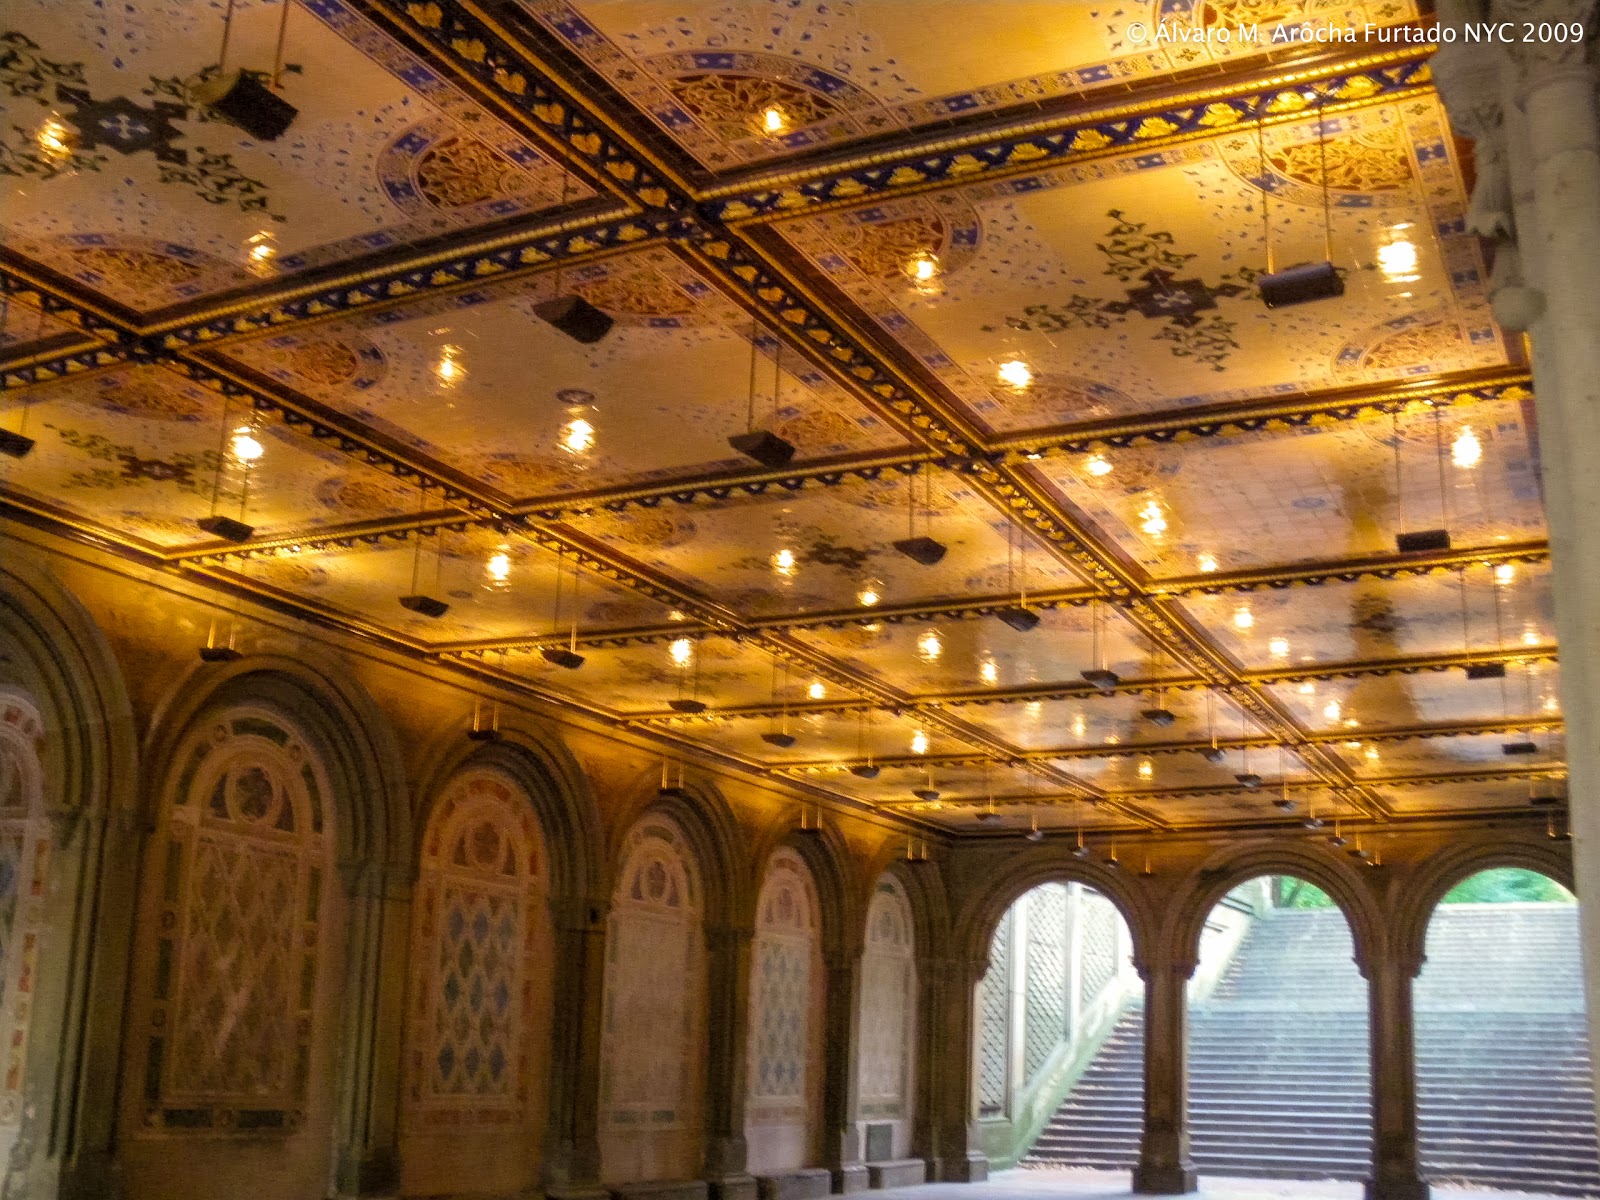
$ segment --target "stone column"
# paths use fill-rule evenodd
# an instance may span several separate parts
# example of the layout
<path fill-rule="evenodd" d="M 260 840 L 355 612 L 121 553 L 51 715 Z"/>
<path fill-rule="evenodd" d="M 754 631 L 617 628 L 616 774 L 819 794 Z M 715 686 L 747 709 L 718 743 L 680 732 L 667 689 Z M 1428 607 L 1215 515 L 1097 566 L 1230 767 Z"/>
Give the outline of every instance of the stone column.
<path fill-rule="evenodd" d="M 1433 62 L 1453 127 L 1474 141 L 1479 170 L 1469 221 L 1471 230 L 1495 244 L 1495 314 L 1510 331 L 1527 330 L 1531 339 L 1545 505 L 1551 532 L 1556 631 L 1562 648 L 1561 694 L 1567 730 L 1570 805 L 1576 890 L 1588 900 L 1600 894 L 1600 806 L 1592 802 L 1600 787 L 1600 554 L 1600 532 L 1592 518 L 1600 508 L 1600 472 L 1595 465 L 1600 436 L 1600 284 L 1600 137 L 1596 117 L 1596 73 L 1589 57 L 1592 39 L 1562 42 L 1536 36 L 1542 23 L 1579 22 L 1593 31 L 1594 0 L 1496 0 L 1491 4 L 1446 0 L 1439 6 L 1441 21 L 1476 19 L 1513 22 L 1517 39 L 1531 21 L 1536 37 L 1510 45 L 1457 44 L 1441 50 Z M 1600 1039 L 1600 906 L 1586 903 L 1580 911 L 1591 1040 Z"/>
<path fill-rule="evenodd" d="M 755 1200 L 757 1183 L 748 1171 L 748 1150 L 745 1133 L 747 1086 L 748 1022 L 752 958 L 753 928 L 725 925 L 707 927 L 709 1004 L 707 1050 L 706 1113 L 706 1176 L 714 1200 Z"/>
<path fill-rule="evenodd" d="M 1139 1162 L 1133 1173 L 1133 1191 L 1145 1194 L 1175 1195 L 1197 1191 L 1197 1175 L 1191 1158 L 1187 1120 L 1187 984 L 1197 964 L 1162 956 L 1144 964 L 1142 971 L 1145 987 L 1144 1024 L 1144 1125 Z"/>
<path fill-rule="evenodd" d="M 1373 1176 L 1365 1183 L 1366 1200 L 1427 1200 L 1431 1190 L 1420 1174 L 1417 1134 L 1415 1039 L 1412 988 L 1421 963 L 1404 963 L 1392 952 L 1381 954 L 1366 968 L 1369 986 L 1369 1028 L 1374 1148 Z"/>
<path fill-rule="evenodd" d="M 563 1200 L 607 1195 L 600 1185 L 599 1106 L 605 989 L 606 913 L 598 907 L 553 905 L 555 948 L 548 1138 L 544 1171 L 547 1195 Z"/>
<path fill-rule="evenodd" d="M 925 966 L 932 977 L 930 1019 L 937 1027 L 927 1070 L 936 1073 L 929 1097 L 932 1110 L 933 1152 L 937 1180 L 971 1182 L 986 1180 L 989 1160 L 980 1147 L 975 1117 L 974 1086 L 976 988 L 987 966 L 987 959 L 950 958 L 930 959 Z"/>
<path fill-rule="evenodd" d="M 337 1095 L 334 1196 L 353 1197 L 391 1194 L 398 1183 L 398 1124 L 400 1093 L 400 1062 L 410 924 L 411 880 L 397 877 L 389 863 L 341 864 L 340 871 L 348 903 L 347 936 L 339 1049 L 340 1088 Z"/>
<path fill-rule="evenodd" d="M 916 980 L 916 1033 L 914 1041 L 915 1071 L 914 1117 L 911 1132 L 911 1154 L 927 1162 L 927 1179 L 939 1179 L 939 1106 L 943 1092 L 944 1068 L 942 1044 L 943 1025 L 939 1018 L 940 989 L 945 960 L 928 953 L 919 943 L 915 960 Z"/>
<path fill-rule="evenodd" d="M 847 1193 L 864 1190 L 868 1187 L 867 1169 L 863 1163 L 858 1117 L 859 1085 L 857 1067 L 860 1006 L 861 955 L 846 952 L 827 964 L 824 1039 L 824 1072 L 822 1118 L 824 1134 L 823 1163 L 832 1172 L 834 1192 Z"/>

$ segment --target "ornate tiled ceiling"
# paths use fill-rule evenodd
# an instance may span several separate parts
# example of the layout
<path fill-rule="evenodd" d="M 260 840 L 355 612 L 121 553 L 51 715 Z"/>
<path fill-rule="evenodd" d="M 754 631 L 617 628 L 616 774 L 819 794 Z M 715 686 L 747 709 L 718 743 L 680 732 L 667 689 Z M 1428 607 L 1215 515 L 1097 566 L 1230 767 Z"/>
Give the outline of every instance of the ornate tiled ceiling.
<path fill-rule="evenodd" d="M 1489 316 L 1481 250 L 1463 231 L 1465 164 L 1416 49 L 1134 42 L 1129 29 L 1415 22 L 1403 3 L 875 4 L 315 0 L 289 10 L 281 92 L 300 112 L 279 140 L 257 141 L 194 101 L 188 83 L 218 56 L 223 8 L 151 2 L 73 13 L 23 0 L 4 34 L 4 426 L 37 442 L 0 469 L 9 514 L 114 545 L 636 731 L 854 805 L 948 832 L 1126 831 L 1456 818 L 1525 807 L 1564 773 L 1537 432 L 1525 361 Z M 1347 284 L 1342 297 L 1269 311 L 1255 291 L 1262 271 L 1323 255 L 1326 240 Z M 229 62 L 270 70 L 282 7 L 239 0 Z M 614 318 L 606 338 L 580 345 L 537 318 L 535 304 L 574 293 Z M 728 445 L 753 422 L 796 446 L 791 463 L 762 467 Z M 254 527 L 245 543 L 219 542 L 195 523 L 217 512 Z M 1401 554 L 1395 535 L 1441 527 L 1453 549 Z M 948 549 L 928 567 L 892 549 L 913 533 Z M 435 619 L 397 603 L 420 591 L 450 606 Z M 1040 620 L 1021 632 L 999 618 L 1021 606 Z M 584 659 L 572 670 L 542 652 L 567 645 Z"/>

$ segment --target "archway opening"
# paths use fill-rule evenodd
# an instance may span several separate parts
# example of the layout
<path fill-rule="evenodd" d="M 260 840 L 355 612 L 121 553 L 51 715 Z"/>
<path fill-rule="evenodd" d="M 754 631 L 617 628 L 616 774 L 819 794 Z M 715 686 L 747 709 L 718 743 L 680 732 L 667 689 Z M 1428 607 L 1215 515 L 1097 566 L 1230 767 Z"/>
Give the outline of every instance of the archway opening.
<path fill-rule="evenodd" d="M 1325 891 L 1302 878 L 1269 874 L 1234 887 L 1208 914 L 1200 943 L 1199 964 L 1189 986 L 1189 1123 L 1193 1159 L 1200 1174 L 1318 1180 L 1358 1180 L 1368 1177 L 1372 1158 L 1367 984 L 1355 965 L 1352 935 L 1344 913 Z"/>
<path fill-rule="evenodd" d="M 1132 965 L 1132 936 L 1118 908 L 1107 896 L 1083 884 L 1053 882 L 1037 886 L 1020 897 L 1002 918 L 991 941 L 988 968 L 977 989 L 975 1104 L 985 1151 L 993 1165 L 1129 1168 L 1138 1158 L 1143 1112 L 1143 1042 L 1140 980 Z"/>
<path fill-rule="evenodd" d="M 1543 1193 L 1590 1195 L 1600 1193 L 1592 1083 L 1576 900 L 1565 887 L 1539 872 L 1505 866 L 1479 872 L 1457 883 L 1435 908 L 1426 932 L 1426 960 L 1414 991 L 1420 1156 L 1425 1177 L 1473 1187 Z"/>

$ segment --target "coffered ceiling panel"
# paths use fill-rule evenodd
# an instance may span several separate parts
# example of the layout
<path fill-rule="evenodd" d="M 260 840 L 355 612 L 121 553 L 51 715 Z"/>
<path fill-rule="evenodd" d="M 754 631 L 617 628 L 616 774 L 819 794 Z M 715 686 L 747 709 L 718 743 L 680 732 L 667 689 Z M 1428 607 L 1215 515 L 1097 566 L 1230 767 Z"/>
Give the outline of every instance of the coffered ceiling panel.
<path fill-rule="evenodd" d="M 1299 830 L 1308 817 L 1329 823 L 1337 819 L 1357 818 L 1364 815 L 1360 809 L 1327 788 L 1305 788 L 1292 793 L 1294 809 L 1286 813 L 1273 804 L 1274 797 L 1260 791 L 1238 790 L 1221 794 L 1152 796 L 1139 799 L 1140 807 L 1170 826 L 1179 827 L 1201 824 L 1259 824 L 1282 820 L 1289 829 Z"/>
<path fill-rule="evenodd" d="M 287 28 L 282 96 L 300 111 L 290 130 L 275 141 L 258 141 L 193 100 L 191 83 L 218 55 L 223 29 L 221 7 L 171 2 L 98 6 L 20 0 L 9 7 L 0 82 L 11 95 L 8 137 L 28 139 L 48 124 L 56 135 L 7 147 L 6 188 L 0 194 L 8 242 L 74 279 L 134 309 L 151 310 L 249 282 L 258 274 L 290 273 L 465 226 L 524 215 L 561 200 L 561 170 L 338 1 L 295 8 Z M 282 6 L 258 1 L 236 4 L 227 65 L 271 72 Z M 569 200 L 589 194 L 581 185 L 568 184 Z"/>
<path fill-rule="evenodd" d="M 1263 158 L 1256 131 L 1239 131 L 1196 142 L 786 222 L 783 236 L 994 431 L 1009 431 L 1377 379 L 1404 378 L 1503 362 L 1506 350 L 1488 312 L 1476 242 L 1461 231 L 1466 197 L 1437 101 L 1417 99 L 1267 128 Z M 1262 211 L 1266 205 L 1275 268 L 1324 256 L 1323 156 L 1327 159 L 1333 260 L 1346 274 L 1346 294 L 1311 306 L 1265 309 L 1252 283 L 1268 263 Z M 917 280 L 918 262 L 935 262 L 928 280 Z"/>
<path fill-rule="evenodd" d="M 1275 24 L 1337 26 L 1391 23 L 1414 15 L 1414 5 L 1398 0 L 1326 4 L 1300 0 L 1270 6 L 1167 0 L 1096 5 L 1027 2 L 975 6 L 955 0 L 925 0 L 912 6 L 859 0 L 761 5 L 643 0 L 519 0 L 527 10 L 686 151 L 712 170 L 982 113 L 1082 94 L 1180 70 L 1248 58 L 1270 49 Z M 1214 28 L 1261 25 L 1260 44 L 1205 37 Z M 1156 40 L 1157 25 L 1193 40 Z"/>
<path fill-rule="evenodd" d="M 1408 816 L 1421 816 L 1431 814 L 1457 814 L 1486 809 L 1516 809 L 1529 807 L 1530 791 L 1528 781 L 1514 781 L 1477 783 L 1454 783 L 1447 785 L 1401 789 L 1382 789 L 1385 799 L 1396 813 Z M 1532 791 L 1534 797 L 1564 794 L 1564 787 L 1558 780 L 1535 781 Z M 1550 820 L 1551 833 L 1560 834 L 1567 830 L 1564 816 L 1552 814 Z"/>
<path fill-rule="evenodd" d="M 1063 748 L 1080 749 L 1097 746 L 1135 747 L 1141 745 L 1209 741 L 1213 728 L 1220 739 L 1236 738 L 1246 731 L 1257 737 L 1262 732 L 1225 696 L 1213 696 L 1209 706 L 1203 689 L 1189 691 L 1141 692 L 1120 691 L 1112 695 L 1090 695 L 1072 699 L 1031 699 L 985 705 L 963 705 L 949 709 L 964 720 L 1029 751 Z M 1140 715 L 1145 712 L 1165 710 L 1175 718 L 1171 726 L 1158 726 Z M 1063 769 L 1074 769 L 1063 759 Z"/>
<path fill-rule="evenodd" d="M 1539 538 L 1545 529 L 1530 398 L 1524 402 L 1501 402 L 1391 416 L 1377 413 L 1355 420 L 1290 431 L 1194 439 L 1180 455 L 1165 446 L 1145 445 L 1044 460 L 1033 467 L 1132 558 L 1155 575 L 1189 575 L 1201 571 L 1392 553 L 1398 532 L 1447 527 L 1458 546 L 1486 546 Z"/>
<path fill-rule="evenodd" d="M 1183 608 L 1246 668 L 1263 669 L 1319 662 L 1379 659 L 1404 654 L 1425 654 L 1544 645 L 1554 640 L 1553 609 L 1547 564 L 1508 565 L 1511 582 L 1496 585 L 1492 569 L 1478 565 L 1462 571 L 1260 591 L 1241 595 L 1189 596 L 1180 601 Z"/>
<path fill-rule="evenodd" d="M 417 493 L 387 474 L 279 424 L 262 421 L 241 400 L 227 402 L 214 391 L 161 366 L 121 368 L 29 393 L 16 427 L 38 443 L 25 460 L 5 459 L 6 485 L 82 518 L 108 522 L 133 537 L 166 547 L 215 541 L 194 522 L 215 513 L 244 520 L 264 534 L 313 529 L 354 516 L 379 517 L 414 511 Z"/>
<path fill-rule="evenodd" d="M 1271 690 L 1304 728 L 1319 733 L 1380 728 L 1410 728 L 1431 724 L 1455 724 L 1530 719 L 1559 722 L 1558 672 L 1555 665 L 1547 663 L 1507 664 L 1505 678 L 1468 679 L 1463 670 L 1412 675 L 1394 675 L 1313 681 L 1276 685 Z"/>
<path fill-rule="evenodd" d="M 1564 764 L 1565 738 L 1559 733 L 1535 733 L 1512 732 L 1495 735 L 1473 735 L 1385 742 L 1339 743 L 1338 754 L 1359 778 L 1379 780 L 1390 777 L 1435 776 L 1472 772 L 1493 772 L 1499 770 L 1550 770 Z M 1522 748 L 1531 742 L 1537 749 L 1508 756 L 1505 752 L 1506 745 Z"/>

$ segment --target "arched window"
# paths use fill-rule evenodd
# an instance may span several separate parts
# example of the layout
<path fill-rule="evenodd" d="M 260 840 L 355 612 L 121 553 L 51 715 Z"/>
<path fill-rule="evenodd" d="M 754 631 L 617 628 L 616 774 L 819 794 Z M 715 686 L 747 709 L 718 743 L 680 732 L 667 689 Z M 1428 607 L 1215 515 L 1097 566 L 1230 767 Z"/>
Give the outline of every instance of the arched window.
<path fill-rule="evenodd" d="M 145 1125 L 165 1130 L 264 1133 L 297 1129 L 305 1119 L 315 1030 L 325 1018 L 318 1008 L 318 967 L 331 839 L 326 783 L 314 754 L 300 735 L 274 714 L 234 709 L 189 737 L 177 757 L 179 772 L 162 805 L 153 861 L 155 920 L 145 926 L 153 933 L 142 1094 Z"/>
<path fill-rule="evenodd" d="M 866 1157 L 870 1161 L 903 1157 L 909 1153 L 909 1143 L 914 1050 L 916 987 L 911 910 L 901 884 L 891 874 L 880 877 L 868 910 L 861 976 L 859 1028 L 858 1091 Z"/>
<path fill-rule="evenodd" d="M 543 839 L 532 804 L 520 786 L 496 771 L 475 770 L 451 783 L 431 814 L 424 837 L 413 912 L 412 975 L 406 1032 L 404 1182 L 406 1192 L 442 1192 L 469 1175 L 475 1191 L 513 1190 L 531 1183 L 539 1139 L 533 1118 L 542 1116 L 542 1093 L 534 1094 L 547 1068 L 550 938 Z M 533 1135 L 506 1139 L 508 1130 Z M 495 1140 L 482 1146 L 473 1140 L 487 1136 Z"/>
<path fill-rule="evenodd" d="M 0 1064 L 0 1126 L 15 1127 L 20 1121 L 29 1025 L 43 929 L 43 904 L 51 847 L 48 825 L 43 816 L 39 742 L 44 735 L 41 719 L 30 702 L 17 694 L 0 692 L 0 1034 L 4 1039 L 4 1057 Z"/>
<path fill-rule="evenodd" d="M 608 927 L 601 1100 L 603 1173 L 607 1182 L 692 1177 L 699 1173 L 703 1151 L 700 1121 L 704 1090 L 706 965 L 699 885 L 682 831 L 665 817 L 647 816 L 632 831 L 627 840 Z"/>
<path fill-rule="evenodd" d="M 783 1170 L 806 1166 L 815 1153 L 820 1111 L 822 1012 L 824 981 L 820 945 L 820 914 L 813 877 L 797 852 L 784 846 L 770 858 L 757 905 L 750 991 L 747 1136 L 752 1171 Z"/>

